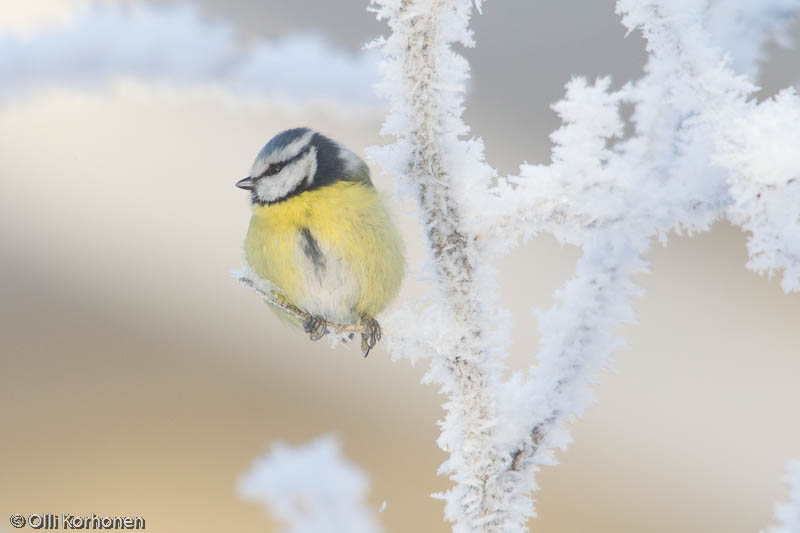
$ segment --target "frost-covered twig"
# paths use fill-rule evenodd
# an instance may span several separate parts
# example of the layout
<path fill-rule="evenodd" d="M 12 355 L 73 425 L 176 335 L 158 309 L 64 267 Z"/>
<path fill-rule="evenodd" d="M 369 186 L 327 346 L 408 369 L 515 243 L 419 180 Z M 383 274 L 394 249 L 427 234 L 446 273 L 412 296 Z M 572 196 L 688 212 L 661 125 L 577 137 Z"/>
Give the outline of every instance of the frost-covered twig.
<path fill-rule="evenodd" d="M 800 256 L 796 252 L 800 237 L 796 208 L 800 195 L 792 186 L 800 160 L 790 146 L 798 133 L 788 127 L 800 107 L 788 102 L 782 111 L 771 101 L 756 107 L 773 128 L 754 128 L 746 99 L 753 91 L 752 85 L 725 67 L 724 57 L 714 48 L 702 23 L 707 5 L 701 2 L 622 1 L 618 4 L 630 29 L 643 25 L 650 55 L 646 78 L 605 98 L 575 91 L 574 81 L 568 87 L 567 98 L 556 106 L 567 124 L 552 137 L 556 145 L 552 166 L 538 172 L 550 178 L 551 187 L 561 187 L 570 199 L 573 220 L 590 219 L 594 222 L 579 229 L 566 224 L 553 233 L 561 239 L 582 244 L 585 253 L 576 276 L 559 295 L 560 304 L 543 316 L 540 322 L 543 337 L 538 367 L 532 369 L 533 380 L 526 383 L 531 393 L 511 404 L 529 402 L 534 424 L 515 457 L 514 470 L 552 461 L 547 449 L 567 442 L 566 432 L 557 431 L 548 438 L 548 428 L 554 428 L 570 414 L 580 414 L 590 398 L 587 387 L 594 372 L 610 357 L 619 341 L 610 334 L 615 326 L 632 315 L 628 300 L 636 292 L 629 275 L 646 267 L 640 256 L 652 236 L 663 236 L 671 230 L 703 230 L 728 207 L 730 217 L 741 203 L 738 180 L 759 184 L 771 178 L 779 191 L 767 199 L 764 189 L 753 188 L 751 209 L 766 215 L 741 214 L 746 229 L 769 236 L 751 240 L 762 244 L 760 270 L 785 269 L 784 289 L 795 288 Z M 635 103 L 636 135 L 608 151 L 603 141 L 619 131 L 614 119 L 598 120 L 597 112 L 615 100 Z M 770 157 L 756 143 L 777 143 L 779 149 Z M 739 44 L 738 51 L 751 59 L 760 55 Z M 750 132 L 750 147 L 730 140 L 744 138 Z M 749 172 L 742 158 L 752 166 L 760 165 L 759 172 Z M 517 181 L 524 197 L 527 183 Z M 775 17 L 775 13 L 766 8 L 764 18 Z M 756 39 L 750 46 L 758 47 L 764 39 Z M 741 132 L 734 131 L 733 124 L 741 124 Z"/>
<path fill-rule="evenodd" d="M 713 26 L 707 2 L 668 2 L 657 0 L 619 0 L 618 10 L 624 14 L 623 22 L 631 29 L 641 28 L 648 41 L 648 50 L 657 63 L 669 68 L 672 76 L 680 82 L 680 93 L 670 95 L 674 99 L 694 99 L 697 104 L 688 109 L 692 114 L 689 124 L 707 125 L 713 143 L 708 157 L 717 166 L 725 169 L 731 202 L 726 213 L 730 220 L 751 233 L 748 245 L 750 260 L 748 267 L 758 272 L 772 274 L 783 269 L 783 288 L 787 292 L 800 290 L 800 220 L 796 208 L 800 195 L 800 159 L 797 155 L 800 136 L 796 123 L 800 117 L 800 99 L 792 87 L 759 104 L 753 99 L 757 88 L 749 78 L 733 70 L 731 59 L 720 46 L 731 43 L 715 43 L 707 26 Z M 775 28 L 778 37 L 786 41 L 784 30 L 788 20 L 800 10 L 800 0 L 769 0 L 760 6 L 762 27 Z M 737 37 L 735 63 L 748 72 L 756 69 L 763 37 L 749 43 Z"/>
<path fill-rule="evenodd" d="M 268 281 L 261 278 L 246 266 L 238 270 L 233 272 L 233 276 L 236 280 L 240 284 L 251 289 L 257 293 L 268 303 L 281 310 L 302 322 L 304 322 L 312 317 L 312 315 L 288 302 Z M 331 334 L 340 339 L 350 333 L 365 333 L 364 326 L 357 324 L 340 324 L 321 320 L 326 329 L 325 330 L 326 334 Z"/>
<path fill-rule="evenodd" d="M 257 39 L 247 40 L 236 26 L 221 19 L 204 16 L 201 9 L 193 2 L 166 4 L 158 2 L 76 2 L 67 23 L 45 23 L 24 35 L 10 30 L 13 26 L 3 24 L 0 30 L 0 105 L 6 104 L 9 98 L 23 96 L 40 87 L 99 89 L 121 79 L 170 84 L 181 88 L 212 87 L 228 92 L 238 100 L 268 97 L 273 100 L 302 103 L 323 99 L 358 108 L 375 108 L 377 102 L 370 87 L 377 80 L 377 56 L 368 53 L 350 54 L 311 34 L 289 34 L 278 40 Z M 299 70 L 291 67 L 303 63 L 306 68 Z"/>
<path fill-rule="evenodd" d="M 590 384 L 622 343 L 613 330 L 633 317 L 631 298 L 640 292 L 631 276 L 648 268 L 642 256 L 655 237 L 664 241 L 670 233 L 704 231 L 725 214 L 751 232 L 751 266 L 759 270 L 784 269 L 784 289 L 798 289 L 800 227 L 796 206 L 800 204 L 800 158 L 796 158 L 798 99 L 792 92 L 758 105 L 748 100 L 755 90 L 751 82 L 732 71 L 718 47 L 732 37 L 724 30 L 737 24 L 753 38 L 735 47 L 739 66 L 753 72 L 767 31 L 784 29 L 786 17 L 800 8 L 800 0 L 767 0 L 757 20 L 732 17 L 742 6 L 711 10 L 703 0 L 620 0 L 617 7 L 629 29 L 643 28 L 650 56 L 644 78 L 612 92 L 608 78 L 591 84 L 578 77 L 567 84 L 567 96 L 554 107 L 565 124 L 551 136 L 555 147 L 550 165 L 522 165 L 519 176 L 500 177 L 485 161 L 481 140 L 460 138 L 469 131 L 461 119 L 467 63 L 451 49 L 452 43 L 473 44 L 468 22 L 473 3 L 468 0 L 373 0 L 393 33 L 379 44 L 384 55 L 382 92 L 393 105 L 382 132 L 397 137 L 397 142 L 371 152 L 384 168 L 398 177 L 418 201 L 435 265 L 439 293 L 417 307 L 396 313 L 394 320 L 403 325 L 389 342 L 395 356 L 415 357 L 420 351 L 433 358 L 426 380 L 440 384 L 448 399 L 439 445 L 451 455 L 442 468 L 457 485 L 445 495 L 446 513 L 457 531 L 523 531 L 533 508 L 530 493 L 538 465 L 553 463 L 553 449 L 567 445 L 566 420 L 581 414 L 591 399 Z M 496 304 L 495 277 L 487 264 L 493 256 L 544 230 L 584 250 L 574 276 L 556 296 L 556 305 L 540 315 L 541 341 L 538 364 L 504 382 L 500 378 L 509 335 Z M 633 104 L 635 134 L 624 140 L 620 104 Z M 765 146 L 780 146 L 778 157 L 771 156 Z"/>
<path fill-rule="evenodd" d="M 304 445 L 293 448 L 282 443 L 275 444 L 270 452 L 257 460 L 248 472 L 239 479 L 238 486 L 240 494 L 246 499 L 264 504 L 275 517 L 287 523 L 290 527 L 284 531 L 288 533 L 377 533 L 381 531 L 373 511 L 364 504 L 368 483 L 366 475 L 342 457 L 339 442 L 335 437 L 328 435 Z"/>
<path fill-rule="evenodd" d="M 472 7 L 472 2 L 447 0 L 376 0 L 378 16 L 388 21 L 393 34 L 380 45 L 385 59 L 383 92 L 392 102 L 393 109 L 382 131 L 397 137 L 397 143 L 381 150 L 373 150 L 372 155 L 397 176 L 403 176 L 417 200 L 434 262 L 439 295 L 436 302 L 437 327 L 450 330 L 447 343 L 432 343 L 415 331 L 406 345 L 425 346 L 436 354 L 427 379 L 438 384 L 448 396 L 439 444 L 451 457 L 441 468 L 457 485 L 444 495 L 446 516 L 456 523 L 456 531 L 504 531 L 512 511 L 506 504 L 504 488 L 497 478 L 511 458 L 494 447 L 496 387 L 502 365 L 490 345 L 491 334 L 487 325 L 487 299 L 482 298 L 477 280 L 487 275 L 481 269 L 475 235 L 468 230 L 455 192 L 460 177 L 452 151 L 461 144 L 458 137 L 464 131 L 460 116 L 462 104 L 460 94 L 466 62 L 449 48 L 452 42 L 472 43 L 466 26 Z M 405 324 L 405 329 L 417 330 L 416 325 Z"/>
<path fill-rule="evenodd" d="M 789 501 L 778 505 L 776 509 L 776 516 L 781 524 L 780 526 L 770 529 L 768 533 L 800 533 L 800 459 L 792 462 L 787 466 L 785 478 L 784 478 L 790 489 Z"/>

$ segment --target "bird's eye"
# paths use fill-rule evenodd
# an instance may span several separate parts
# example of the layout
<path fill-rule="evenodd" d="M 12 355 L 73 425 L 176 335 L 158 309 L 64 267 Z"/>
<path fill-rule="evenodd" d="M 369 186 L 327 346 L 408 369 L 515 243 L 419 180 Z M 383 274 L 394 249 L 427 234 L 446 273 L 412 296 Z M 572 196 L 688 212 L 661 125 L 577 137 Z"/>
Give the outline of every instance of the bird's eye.
<path fill-rule="evenodd" d="M 275 163 L 271 165 L 270 165 L 266 173 L 269 175 L 273 175 L 276 174 L 281 171 L 284 166 L 284 163 Z"/>

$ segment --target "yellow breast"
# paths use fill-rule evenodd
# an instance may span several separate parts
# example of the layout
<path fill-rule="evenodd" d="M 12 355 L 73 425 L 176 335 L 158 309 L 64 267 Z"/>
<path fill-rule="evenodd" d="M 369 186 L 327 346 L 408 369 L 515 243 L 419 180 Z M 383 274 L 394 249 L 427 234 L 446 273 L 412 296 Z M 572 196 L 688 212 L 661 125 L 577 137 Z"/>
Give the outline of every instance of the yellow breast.
<path fill-rule="evenodd" d="M 305 192 L 274 204 L 254 207 L 245 247 L 247 261 L 256 273 L 275 284 L 291 302 L 300 307 L 306 306 L 324 309 L 340 306 L 337 316 L 352 314 L 354 320 L 364 313 L 375 317 L 399 291 L 405 267 L 404 251 L 402 241 L 378 193 L 372 188 L 361 183 L 340 181 L 320 188 Z M 344 266 L 326 278 L 311 272 L 310 263 L 303 253 L 301 234 L 304 230 L 314 237 L 325 256 L 328 265 L 339 264 Z M 351 287 L 357 292 L 351 296 L 342 294 L 343 288 Z"/>

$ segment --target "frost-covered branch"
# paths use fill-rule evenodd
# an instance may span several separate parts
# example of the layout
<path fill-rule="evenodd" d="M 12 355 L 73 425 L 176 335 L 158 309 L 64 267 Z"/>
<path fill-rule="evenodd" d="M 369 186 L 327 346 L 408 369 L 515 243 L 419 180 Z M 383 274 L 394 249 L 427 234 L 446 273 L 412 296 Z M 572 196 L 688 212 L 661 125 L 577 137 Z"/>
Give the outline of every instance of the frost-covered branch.
<path fill-rule="evenodd" d="M 439 385 L 448 398 L 439 445 L 451 455 L 440 471 L 449 474 L 457 486 L 442 496 L 446 501 L 445 513 L 459 531 L 504 531 L 510 511 L 506 504 L 504 490 L 497 477 L 510 459 L 494 446 L 496 416 L 495 401 L 501 363 L 490 345 L 492 327 L 487 324 L 487 299 L 482 297 L 478 281 L 489 274 L 482 272 L 475 235 L 468 230 L 455 191 L 461 178 L 456 151 L 462 151 L 462 142 L 457 138 L 467 130 L 461 120 L 463 83 L 467 69 L 467 63 L 450 49 L 453 42 L 471 45 L 471 35 L 466 25 L 472 10 L 472 2 L 447 0 L 376 0 L 378 17 L 387 20 L 392 32 L 388 39 L 379 43 L 384 56 L 382 93 L 391 101 L 392 109 L 382 133 L 394 135 L 398 142 L 371 153 L 384 167 L 403 179 L 417 201 L 434 263 L 439 297 L 434 304 L 435 326 L 449 331 L 447 342 L 434 344 L 417 333 L 402 341 L 394 339 L 395 353 L 420 346 L 435 357 L 426 378 Z M 405 323 L 405 330 L 417 331 L 417 326 Z"/>
<path fill-rule="evenodd" d="M 712 44 L 702 24 L 707 6 L 703 3 L 620 1 L 618 5 L 630 29 L 643 25 L 650 55 L 645 78 L 603 98 L 586 91 L 583 82 L 569 84 L 566 99 L 555 106 L 567 124 L 552 136 L 555 144 L 552 164 L 546 168 L 523 169 L 518 188 L 525 189 L 524 176 L 546 175 L 570 200 L 571 220 L 592 220 L 580 229 L 567 224 L 554 235 L 570 242 L 582 242 L 584 254 L 575 277 L 557 296 L 560 303 L 541 317 L 542 341 L 538 367 L 531 370 L 530 393 L 516 403 L 531 402 L 529 411 L 537 413 L 513 464 L 517 470 L 551 460 L 548 448 L 568 443 L 564 431 L 556 431 L 548 443 L 547 430 L 573 414 L 579 415 L 588 402 L 591 378 L 616 349 L 619 341 L 610 334 L 622 320 L 631 319 L 630 296 L 637 292 L 629 275 L 647 268 L 640 256 L 652 236 L 663 237 L 671 230 L 703 230 L 727 208 L 730 217 L 752 231 L 750 264 L 760 270 L 785 269 L 784 289 L 796 289 L 800 230 L 796 207 L 800 201 L 795 178 L 800 160 L 791 148 L 798 132 L 787 127 L 800 108 L 792 101 L 781 111 L 773 100 L 756 107 L 745 100 L 755 88 L 727 67 L 725 59 Z M 620 132 L 614 115 L 603 120 L 598 111 L 623 101 L 635 104 L 636 135 L 608 150 L 603 143 Z M 773 129 L 753 127 L 752 107 Z M 770 179 L 781 184 L 769 199 L 762 183 Z M 742 188 L 749 189 L 750 210 L 742 210 Z M 757 143 L 778 143 L 771 157 Z M 740 45 L 738 51 L 751 59 L 760 55 Z M 764 166 L 748 173 L 747 163 Z M 750 133 L 751 143 L 735 142 Z M 510 384 L 517 393 L 526 384 L 521 385 Z M 741 124 L 740 131 L 732 131 L 731 124 Z M 765 19 L 775 14 L 767 8 Z M 754 48 L 764 41 L 755 39 Z"/>
<path fill-rule="evenodd" d="M 8 31 L 9 25 L 0 26 L 0 105 L 40 87 L 100 89 L 122 79 L 134 79 L 146 82 L 166 82 L 177 87 L 214 87 L 232 95 L 239 100 L 261 96 L 292 102 L 310 102 L 321 99 L 330 99 L 342 105 L 375 108 L 377 102 L 371 88 L 377 77 L 377 59 L 374 54 L 350 54 L 313 35 L 288 35 L 278 40 L 248 39 L 232 24 L 204 16 L 201 9 L 194 2 L 166 3 L 141 1 L 137 2 L 73 2 L 74 8 L 65 23 L 45 23 L 27 36 Z M 299 62 L 306 66 L 301 70 L 294 68 Z"/>
<path fill-rule="evenodd" d="M 790 492 L 789 501 L 778 505 L 776 509 L 776 517 L 780 521 L 781 525 L 775 528 L 770 529 L 768 533 L 800 533 L 800 460 L 789 463 L 787 467 L 786 474 L 784 479 L 790 488 Z"/>
<path fill-rule="evenodd" d="M 796 154 L 800 143 L 800 99 L 793 89 L 788 89 L 759 105 L 746 116 L 737 117 L 735 121 L 728 123 L 736 136 L 733 140 L 723 139 L 718 161 L 730 171 L 731 192 L 734 200 L 727 213 L 730 220 L 752 234 L 747 242 L 750 258 L 747 266 L 755 272 L 772 274 L 783 269 L 782 287 L 787 292 L 800 291 L 800 216 L 797 211 L 800 198 L 800 157 Z"/>
<path fill-rule="evenodd" d="M 553 450 L 569 443 L 565 422 L 584 411 L 591 398 L 590 384 L 622 343 L 614 329 L 633 318 L 632 297 L 641 292 L 631 278 L 649 267 L 642 256 L 655 238 L 665 242 L 669 233 L 707 231 L 715 220 L 725 215 L 750 232 L 751 269 L 771 272 L 783 268 L 785 290 L 797 290 L 800 267 L 800 190 L 798 97 L 789 90 L 760 105 L 753 101 L 754 85 L 730 66 L 733 62 L 746 73 L 756 72 L 769 31 L 783 35 L 788 17 L 800 8 L 799 0 L 768 0 L 757 9 L 720 0 L 712 5 L 696 0 L 620 0 L 617 7 L 630 31 L 640 28 L 647 40 L 649 57 L 644 78 L 612 91 L 609 78 L 590 83 L 578 77 L 568 83 L 565 98 L 553 106 L 564 125 L 551 136 L 554 146 L 550 165 L 523 165 L 518 176 L 501 177 L 486 163 L 481 139 L 463 139 L 469 128 L 462 122 L 464 80 L 470 75 L 466 61 L 452 50 L 452 44 L 473 45 L 468 23 L 473 3 L 467 0 L 375 0 L 379 17 L 387 20 L 393 34 L 377 43 L 384 55 L 382 93 L 393 106 L 382 131 L 398 138 L 395 143 L 372 151 L 373 158 L 398 178 L 408 195 L 417 199 L 433 257 L 439 293 L 393 316 L 398 326 L 389 344 L 396 357 L 416 357 L 420 352 L 433 358 L 426 379 L 440 385 L 448 400 L 439 444 L 451 457 L 441 468 L 457 485 L 445 495 L 447 515 L 457 531 L 523 531 L 533 508 L 530 494 L 538 465 L 553 463 Z M 505 381 L 500 378 L 509 338 L 505 315 L 496 305 L 496 279 L 487 263 L 496 255 L 543 231 L 583 249 L 574 277 L 556 295 L 556 305 L 538 316 L 542 335 L 537 364 Z M 624 139 L 620 105 L 632 104 L 635 133 Z M 732 26 L 752 38 L 733 47 Z M 735 61 L 720 50 L 728 45 Z"/>
<path fill-rule="evenodd" d="M 712 162 L 726 171 L 731 203 L 726 210 L 729 219 L 751 233 L 748 245 L 750 260 L 747 266 L 758 272 L 773 273 L 783 269 L 783 288 L 787 292 L 800 290 L 800 220 L 796 207 L 800 194 L 800 158 L 796 154 L 800 136 L 796 122 L 800 115 L 800 98 L 791 87 L 758 105 L 753 96 L 757 89 L 747 77 L 734 71 L 731 64 L 737 64 L 746 71 L 754 71 L 764 37 L 749 42 L 738 38 L 733 61 L 720 46 L 729 42 L 715 42 L 704 21 L 715 21 L 705 2 L 671 2 L 620 0 L 618 8 L 624 15 L 623 21 L 630 29 L 641 28 L 648 41 L 648 49 L 653 59 L 670 69 L 671 74 L 681 81 L 682 91 L 671 98 L 695 99 L 697 103 L 692 109 L 692 122 L 708 125 L 714 143 L 710 151 Z M 759 6 L 762 24 L 751 22 L 751 26 L 776 29 L 778 38 L 786 44 L 785 27 L 790 17 L 800 9 L 798 0 L 770 0 Z"/>
<path fill-rule="evenodd" d="M 285 533 L 377 533 L 381 531 L 373 511 L 366 506 L 365 500 L 368 484 L 366 475 L 342 457 L 339 440 L 329 435 L 317 439 L 305 445 L 293 448 L 281 443 L 275 444 L 270 452 L 256 461 L 248 472 L 240 478 L 238 484 L 239 492 L 245 499 L 264 504 L 274 516 L 290 525 Z"/>

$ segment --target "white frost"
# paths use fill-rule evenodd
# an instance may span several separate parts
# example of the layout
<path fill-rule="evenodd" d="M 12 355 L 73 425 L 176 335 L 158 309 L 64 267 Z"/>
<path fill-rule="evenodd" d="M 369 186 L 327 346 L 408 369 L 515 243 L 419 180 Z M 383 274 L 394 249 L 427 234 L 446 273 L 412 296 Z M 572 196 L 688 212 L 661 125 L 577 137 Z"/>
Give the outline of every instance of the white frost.
<path fill-rule="evenodd" d="M 242 37 L 230 24 L 205 19 L 193 6 L 159 6 L 146 4 L 93 3 L 79 7 L 64 23 L 45 24 L 24 35 L 8 32 L 0 33 L 0 98 L 18 96 L 34 89 L 51 86 L 95 89 L 121 79 L 133 79 L 150 82 L 165 82 L 179 86 L 200 86 L 225 89 L 238 95 L 281 98 L 289 101 L 332 100 L 360 106 L 377 106 L 371 86 L 377 81 L 377 58 L 369 53 L 352 54 L 334 47 L 314 35 L 293 35 L 274 41 L 261 40 L 245 45 Z"/>
<path fill-rule="evenodd" d="M 255 461 L 250 470 L 239 479 L 238 490 L 243 498 L 264 504 L 272 515 L 288 524 L 287 533 L 376 533 L 381 531 L 374 513 L 365 502 L 368 485 L 367 476 L 341 456 L 341 445 L 335 437 L 328 435 L 294 448 L 282 443 L 275 444 L 270 452 Z"/>
<path fill-rule="evenodd" d="M 647 41 L 648 61 L 643 78 L 612 91 L 610 79 L 569 81 L 564 99 L 553 106 L 564 124 L 551 135 L 554 146 L 550 165 L 522 165 L 518 176 L 501 176 L 486 162 L 482 140 L 471 137 L 461 117 L 469 66 L 452 45 L 474 45 L 468 25 L 474 3 L 468 0 L 372 0 L 379 17 L 386 20 L 392 33 L 374 44 L 383 54 L 379 92 L 392 105 L 382 130 L 396 141 L 369 151 L 372 157 L 397 178 L 402 193 L 416 199 L 430 248 L 431 277 L 437 282 L 427 297 L 393 313 L 390 346 L 394 358 L 431 357 L 431 366 L 425 378 L 448 396 L 438 445 L 450 455 L 439 470 L 455 483 L 444 495 L 446 516 L 455 531 L 525 531 L 527 519 L 535 513 L 530 495 L 538 465 L 554 463 L 553 450 L 570 443 L 565 422 L 581 414 L 592 398 L 590 386 L 623 342 L 614 332 L 621 323 L 635 320 L 630 299 L 641 292 L 631 278 L 649 267 L 642 256 L 655 238 L 665 242 L 670 232 L 703 232 L 724 215 L 750 233 L 748 267 L 760 272 L 782 272 L 785 291 L 800 290 L 800 99 L 789 89 L 759 104 L 752 98 L 757 89 L 750 78 L 759 68 L 765 43 L 773 38 L 786 45 L 786 26 L 800 7 L 798 0 L 733 1 L 671 0 L 619 0 L 616 7 L 629 31 L 641 30 Z M 489 263 L 499 254 L 544 231 L 584 249 L 574 275 L 556 295 L 556 305 L 538 315 L 542 338 L 536 366 L 502 380 L 510 336 L 508 314 L 496 306 L 497 279 Z M 625 138 L 620 105 L 632 105 L 634 134 Z"/>
<path fill-rule="evenodd" d="M 781 524 L 780 526 L 769 530 L 769 533 L 800 533 L 800 459 L 789 463 L 786 470 L 785 480 L 790 488 L 790 496 L 788 502 L 780 504 L 776 507 L 776 517 Z"/>

